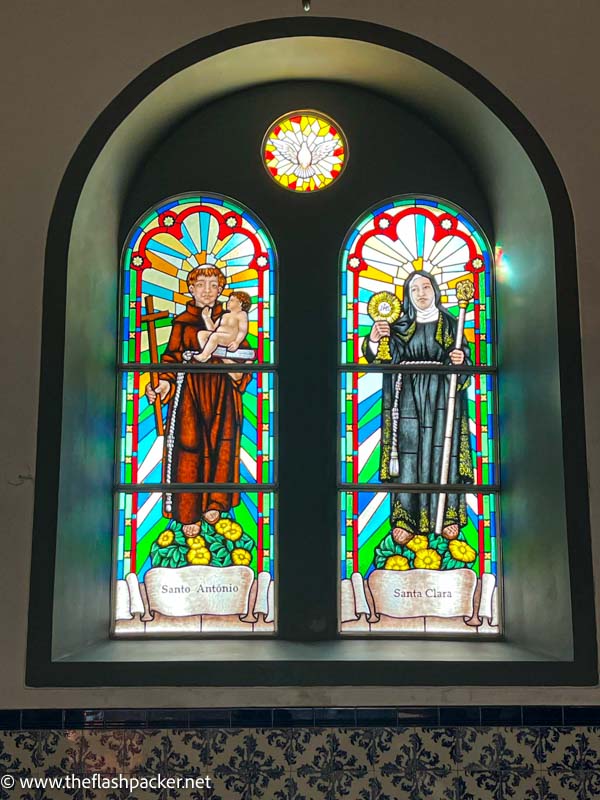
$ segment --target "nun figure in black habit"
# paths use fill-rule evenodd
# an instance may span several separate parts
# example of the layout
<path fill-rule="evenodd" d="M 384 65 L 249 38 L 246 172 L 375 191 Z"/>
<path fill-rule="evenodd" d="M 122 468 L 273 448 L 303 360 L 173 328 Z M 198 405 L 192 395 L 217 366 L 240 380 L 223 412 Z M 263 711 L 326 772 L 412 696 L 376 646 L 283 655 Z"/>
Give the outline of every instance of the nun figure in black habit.
<path fill-rule="evenodd" d="M 449 374 L 427 370 L 415 372 L 387 373 L 383 374 L 383 397 L 380 477 L 382 481 L 400 484 L 437 484 L 440 480 L 449 388 Z M 464 337 L 461 348 L 456 348 L 457 320 L 442 306 L 439 286 L 432 275 L 424 271 L 415 271 L 408 276 L 404 285 L 402 314 L 394 324 L 380 321 L 374 323 L 369 338 L 364 340 L 363 351 L 369 363 L 376 362 L 379 340 L 388 335 L 392 363 L 400 365 L 450 365 L 458 367 L 471 364 L 469 345 Z M 398 544 L 405 544 L 417 534 L 429 534 L 434 531 L 439 493 L 397 492 L 391 494 L 391 523 L 393 540 Z M 458 379 L 448 482 L 473 484 L 473 460 L 469 442 L 466 389 L 470 377 L 461 375 Z M 446 539 L 456 539 L 467 520 L 464 494 L 447 494 L 442 533 Z"/>

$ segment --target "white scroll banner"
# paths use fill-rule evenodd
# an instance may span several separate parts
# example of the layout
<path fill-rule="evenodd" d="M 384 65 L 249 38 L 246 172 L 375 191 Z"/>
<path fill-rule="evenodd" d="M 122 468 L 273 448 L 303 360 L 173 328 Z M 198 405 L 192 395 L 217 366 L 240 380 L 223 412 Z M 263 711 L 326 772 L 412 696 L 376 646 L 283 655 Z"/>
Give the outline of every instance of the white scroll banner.
<path fill-rule="evenodd" d="M 130 606 L 130 610 L 131 614 L 135 614 L 139 613 L 142 617 L 145 616 L 145 608 L 137 576 L 133 573 L 129 573 L 126 577 L 125 581 L 129 592 Z"/>
<path fill-rule="evenodd" d="M 253 569 L 245 566 L 234 566 L 221 568 L 206 566 L 189 566 L 177 569 L 161 568 L 150 569 L 145 575 L 144 580 L 150 612 L 156 611 L 166 616 L 223 615 L 247 615 L 250 592 L 254 579 Z"/>
<path fill-rule="evenodd" d="M 484 573 L 482 577 L 482 585 L 481 598 L 479 610 L 479 616 L 487 618 L 491 624 L 497 624 L 497 620 L 495 620 L 494 605 L 494 598 L 496 586 L 495 578 L 492 574 Z"/>
<path fill-rule="evenodd" d="M 341 585 L 341 622 L 355 621 L 363 617 L 369 620 L 371 616 L 371 610 L 365 592 L 365 583 L 360 573 L 353 573 L 350 579 L 342 580 Z"/>
<path fill-rule="evenodd" d="M 257 589 L 253 612 L 257 616 L 263 614 L 265 621 L 272 621 L 273 617 L 273 597 L 269 596 L 272 589 L 272 583 L 270 574 L 266 572 L 262 572 L 258 574 L 257 583 Z"/>
<path fill-rule="evenodd" d="M 115 618 L 118 620 L 130 620 L 134 618 L 131 612 L 131 604 L 130 593 L 128 585 L 125 580 L 119 580 L 116 585 L 115 598 Z"/>
<path fill-rule="evenodd" d="M 373 600 L 375 618 L 382 614 L 397 618 L 427 617 L 432 616 L 448 618 L 459 617 L 472 618 L 474 610 L 474 597 L 477 584 L 477 576 L 473 570 L 463 569 L 441 571 L 414 569 L 409 571 L 375 570 L 369 577 L 367 581 Z"/>

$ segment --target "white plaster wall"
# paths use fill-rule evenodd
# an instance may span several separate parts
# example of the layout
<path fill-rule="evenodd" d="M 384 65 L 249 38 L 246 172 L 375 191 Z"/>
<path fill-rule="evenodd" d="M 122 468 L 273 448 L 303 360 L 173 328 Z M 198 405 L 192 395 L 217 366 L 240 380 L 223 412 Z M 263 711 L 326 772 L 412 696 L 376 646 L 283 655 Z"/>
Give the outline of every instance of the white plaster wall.
<path fill-rule="evenodd" d="M 295 704 L 304 705 L 489 703 L 489 690 L 462 688 L 259 688 L 250 692 L 246 689 L 28 689 L 24 684 L 33 493 L 32 481 L 19 479 L 34 469 L 39 360 L 44 351 L 40 336 L 44 250 L 49 217 L 60 180 L 79 141 L 108 102 L 141 71 L 167 53 L 199 37 L 233 25 L 256 20 L 303 14 L 300 0 L 181 0 L 175 5 L 159 0 L 25 0 L 19 3 L 3 2 L 0 14 L 3 44 L 0 50 L 0 73 L 3 85 L 0 135 L 3 170 L 0 219 L 2 231 L 2 366 L 0 430 L 0 504 L 5 522 L 1 535 L 0 581 L 3 610 L 0 631 L 0 707 L 195 706 Z M 593 537 L 600 533 L 600 371 L 598 364 L 600 329 L 596 307 L 600 290 L 600 266 L 597 252 L 600 116 L 597 99 L 600 65 L 595 37 L 600 25 L 600 5 L 594 0 L 464 0 L 451 4 L 435 0 L 313 0 L 312 15 L 347 17 L 380 23 L 423 37 L 467 62 L 505 93 L 529 119 L 547 143 L 561 169 L 574 209 L 579 262 L 589 471 Z M 494 702 L 566 704 L 600 703 L 600 688 L 495 689 Z M 598 575 L 600 549 L 595 541 L 594 566 Z"/>

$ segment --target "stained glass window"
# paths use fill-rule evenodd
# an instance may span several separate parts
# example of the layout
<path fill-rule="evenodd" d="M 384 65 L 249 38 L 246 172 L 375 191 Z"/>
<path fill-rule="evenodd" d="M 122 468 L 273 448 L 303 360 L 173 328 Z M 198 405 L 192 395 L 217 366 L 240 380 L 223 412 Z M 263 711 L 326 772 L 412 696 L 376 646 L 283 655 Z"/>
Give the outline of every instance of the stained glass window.
<path fill-rule="evenodd" d="M 275 251 L 269 233 L 253 214 L 236 202 L 218 195 L 183 195 L 164 201 L 141 218 L 127 239 L 122 262 L 122 284 L 119 405 L 119 447 L 116 490 L 116 579 L 114 625 L 115 635 L 274 632 L 274 609 L 276 473 L 274 442 L 276 385 L 275 360 Z"/>
<path fill-rule="evenodd" d="M 480 227 L 456 205 L 435 198 L 404 196 L 382 203 L 361 217 L 347 236 L 341 256 L 341 365 L 339 373 L 340 436 L 339 440 L 341 611 L 341 632 L 400 633 L 496 634 L 500 632 L 498 517 L 498 462 L 492 252 Z"/>
<path fill-rule="evenodd" d="M 344 135 L 339 125 L 330 118 L 320 112 L 303 110 L 288 113 L 274 122 L 265 135 L 262 148 L 263 162 L 267 171 L 278 184 L 284 188 L 296 192 L 312 192 L 320 190 L 330 185 L 339 178 L 347 162 L 348 156 L 348 146 Z"/>

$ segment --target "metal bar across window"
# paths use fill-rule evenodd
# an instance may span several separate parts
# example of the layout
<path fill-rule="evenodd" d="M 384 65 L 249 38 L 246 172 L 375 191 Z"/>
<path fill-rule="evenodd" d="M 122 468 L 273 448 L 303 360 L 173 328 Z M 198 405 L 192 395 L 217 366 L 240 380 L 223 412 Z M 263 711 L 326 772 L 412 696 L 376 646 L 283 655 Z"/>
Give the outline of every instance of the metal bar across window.
<path fill-rule="evenodd" d="M 211 372 L 277 372 L 277 366 L 269 364 L 252 364 L 240 363 L 224 364 L 178 363 L 173 363 L 169 362 L 146 364 L 135 362 L 131 363 L 119 363 L 118 368 L 119 372 L 200 372 L 204 373 Z"/>
<path fill-rule="evenodd" d="M 493 366 L 476 366 L 432 364 L 407 364 L 399 365 L 381 364 L 377 365 L 369 364 L 354 364 L 338 365 L 338 372 L 358 372 L 365 373 L 369 372 L 378 373 L 401 373 L 434 372 L 452 374 L 497 374 L 497 367 Z"/>
<path fill-rule="evenodd" d="M 488 494 L 500 492 L 500 484 L 434 484 L 436 483 L 422 484 L 376 483 L 348 483 L 338 482 L 338 491 L 360 491 L 388 493 L 390 492 L 423 493 L 438 492 L 458 494 Z"/>
<path fill-rule="evenodd" d="M 116 483 L 114 489 L 117 492 L 129 493 L 138 492 L 150 493 L 155 492 L 167 492 L 182 493 L 218 491 L 229 492 L 272 492 L 277 491 L 278 484 L 250 483 L 141 483 Z"/>
<path fill-rule="evenodd" d="M 422 493 L 431 492 L 440 492 L 464 494 L 475 494 L 496 493 L 500 492 L 500 484 L 410 484 L 388 483 L 348 483 L 338 482 L 337 487 L 338 491 L 395 492 Z M 274 483 L 224 483 L 220 484 L 214 483 L 207 484 L 191 483 L 156 483 L 136 484 L 118 483 L 114 487 L 117 492 L 131 493 L 136 491 L 147 492 L 197 492 L 221 490 L 227 492 L 273 492 L 278 490 L 278 484 Z"/>

